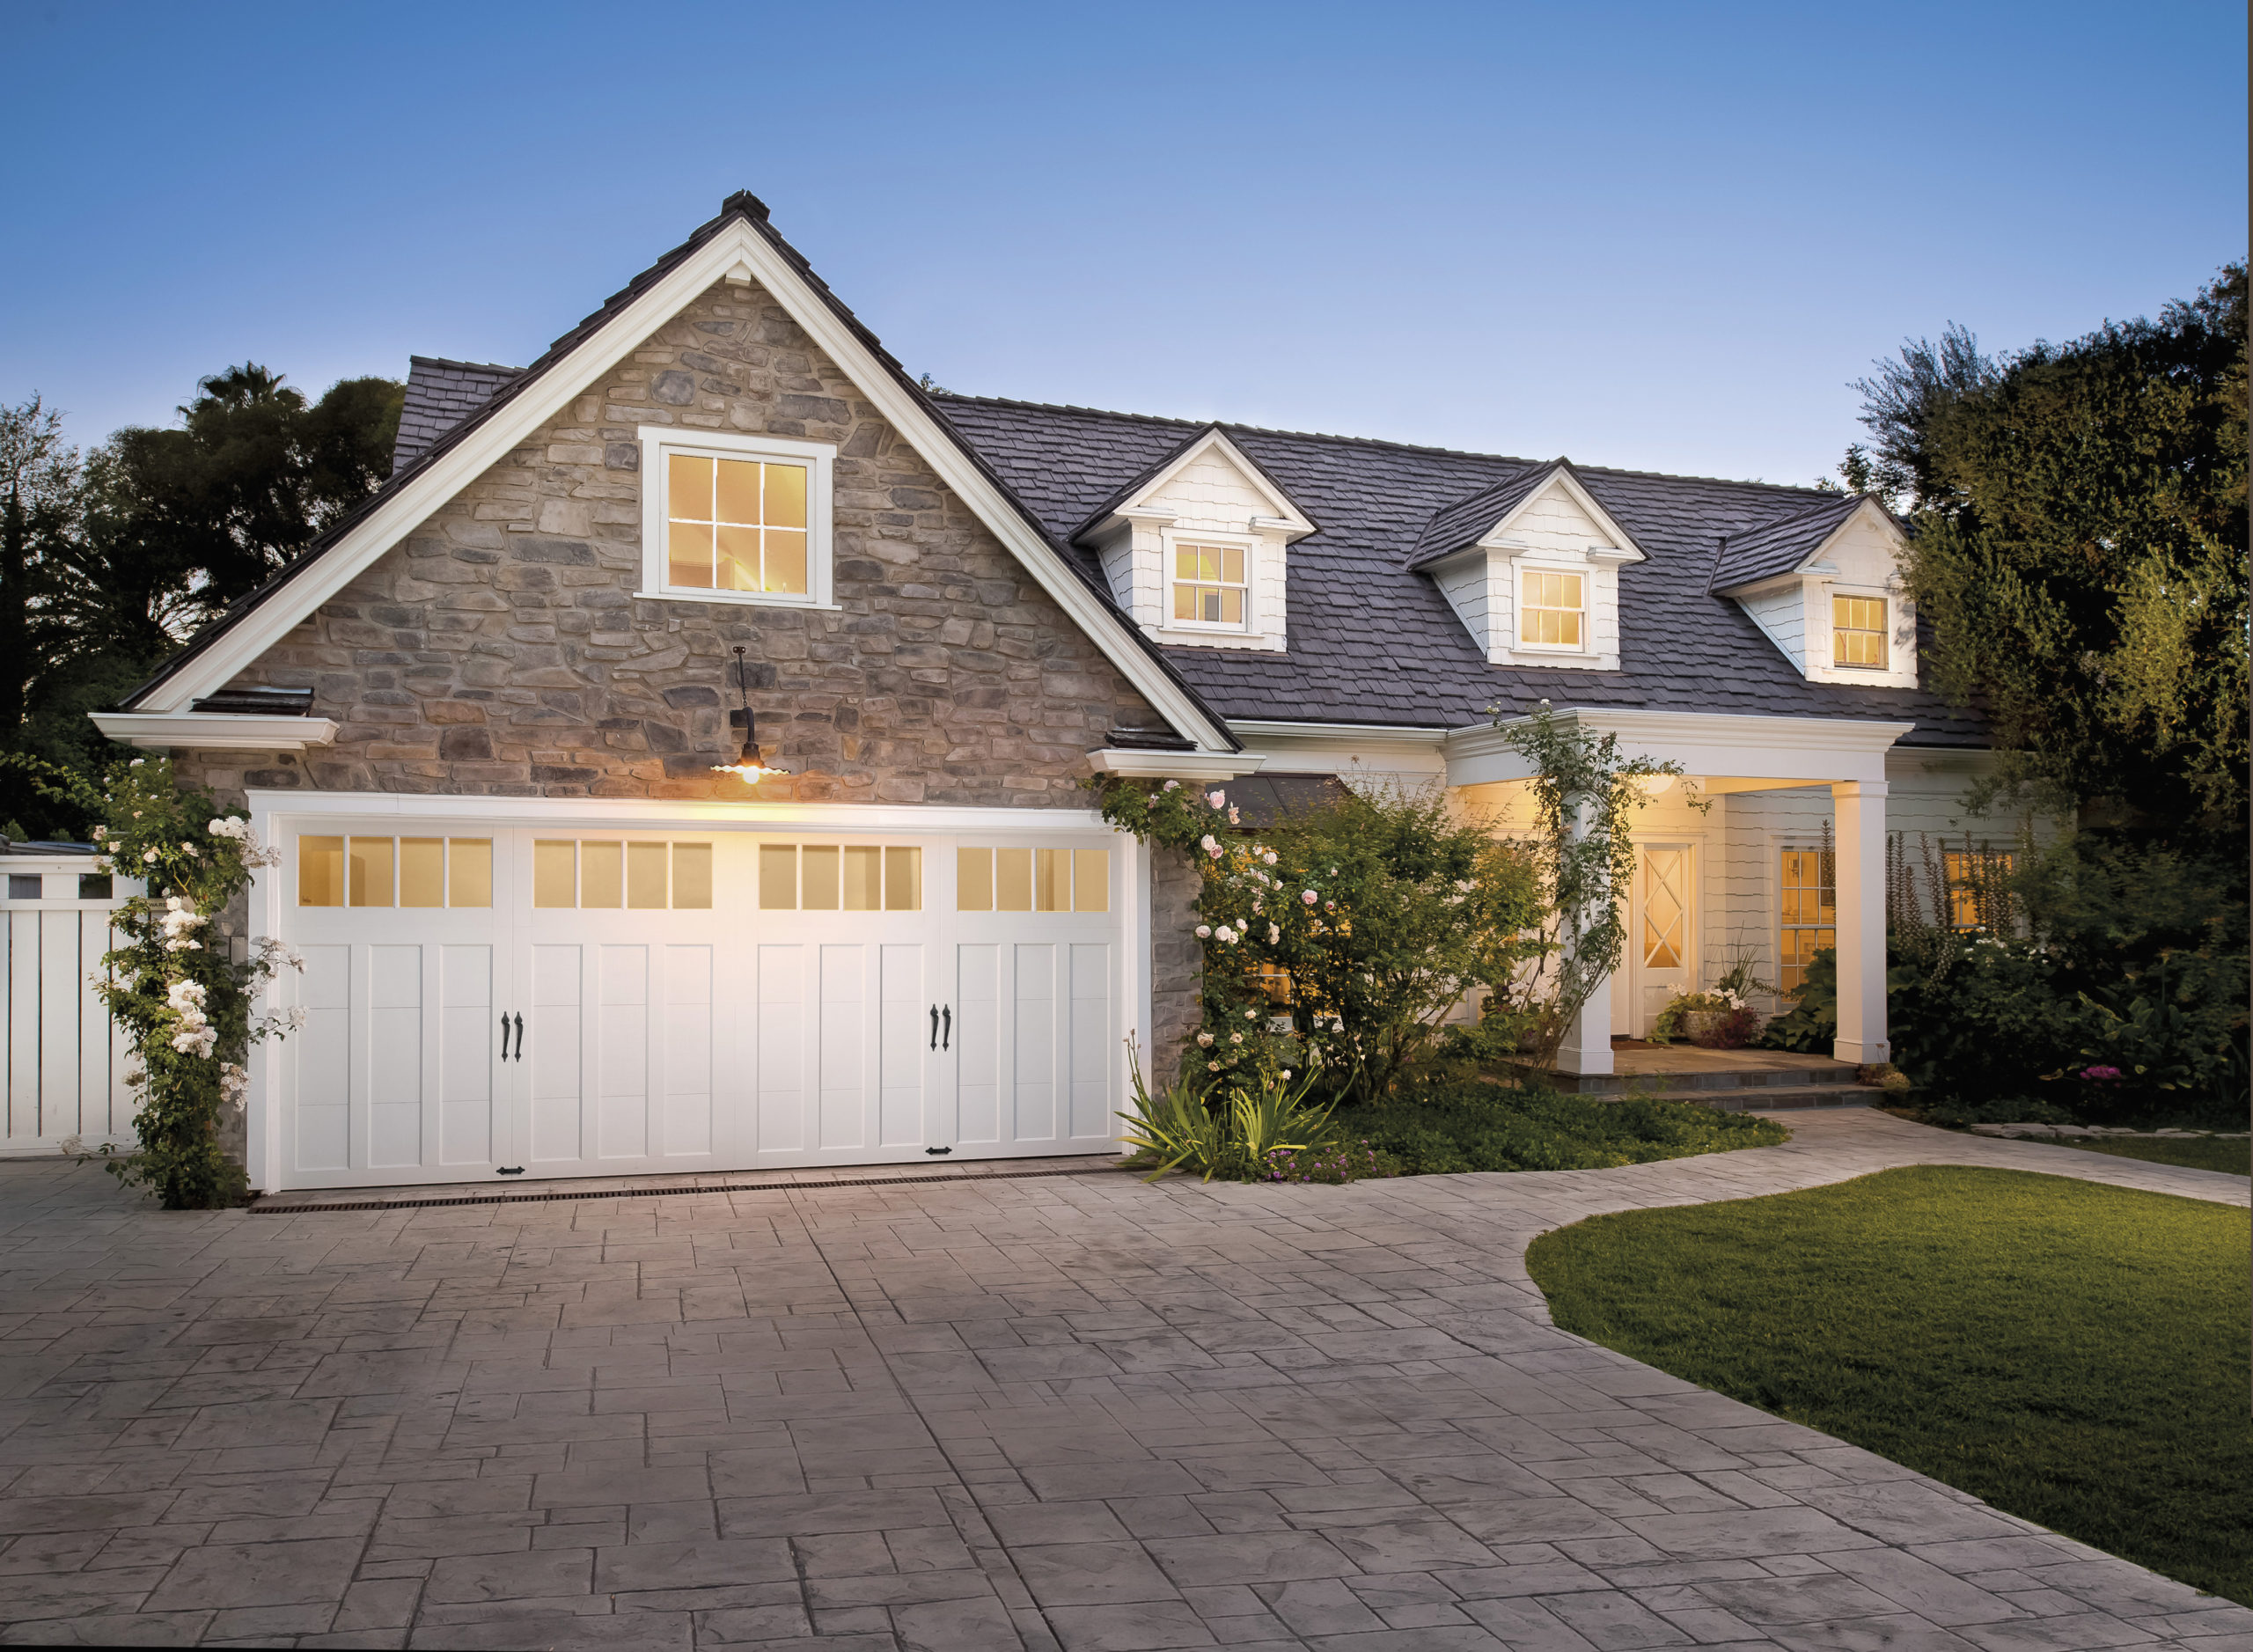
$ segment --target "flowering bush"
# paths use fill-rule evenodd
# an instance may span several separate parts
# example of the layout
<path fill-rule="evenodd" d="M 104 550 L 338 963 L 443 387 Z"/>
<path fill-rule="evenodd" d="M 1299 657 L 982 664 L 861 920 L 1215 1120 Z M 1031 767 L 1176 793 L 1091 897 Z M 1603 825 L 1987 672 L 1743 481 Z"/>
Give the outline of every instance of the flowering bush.
<path fill-rule="evenodd" d="M 1357 1144 L 1308 1149 L 1281 1147 L 1270 1149 L 1261 1159 L 1260 1179 L 1282 1183 L 1335 1185 L 1386 1174 L 1375 1150 L 1365 1141 Z"/>
<path fill-rule="evenodd" d="M 1203 1021 L 1191 1060 L 1215 1082 L 1264 1082 L 1287 1068 L 1320 1064 L 1343 1093 L 1367 1100 L 1383 1097 L 1402 1068 L 1427 1054 L 1441 1035 L 1442 1017 L 1476 988 L 1504 979 L 1525 953 L 1521 935 L 1537 921 L 1533 876 L 1523 852 L 1452 818 L 1440 797 L 1350 795 L 1255 833 L 1244 831 L 1223 789 L 1201 791 L 1171 780 L 1156 786 L 1113 781 L 1102 795 L 1104 817 L 1141 837 L 1189 852 L 1201 876 L 1195 934 L 1204 948 Z"/>
<path fill-rule="evenodd" d="M 135 1120 L 137 1150 L 111 1158 L 108 1169 L 128 1184 L 150 1186 L 166 1208 L 210 1208 L 237 1202 L 245 1190 L 245 1172 L 219 1145 L 218 1125 L 224 1111 L 244 1106 L 250 1046 L 303 1025 L 303 1010 L 254 1019 L 253 1000 L 280 968 L 303 968 L 298 954 L 279 941 L 260 937 L 237 962 L 231 924 L 222 915 L 258 866 L 275 864 L 280 857 L 259 844 L 247 821 L 218 815 L 209 794 L 176 787 L 168 760 L 136 759 L 112 772 L 98 803 L 107 822 L 94 832 L 107 857 L 97 868 L 144 879 L 147 892 L 125 902 L 112 917 L 121 943 L 106 956 L 94 987 L 134 1046 L 127 1083 L 142 1093 Z"/>
<path fill-rule="evenodd" d="M 1678 1037 L 1705 1047 L 1732 1049 L 1748 1046 L 1760 1032 L 1764 1017 L 1738 990 L 1727 986 L 1708 990 L 1676 995 L 1655 1019 L 1650 1037 L 1653 1042 L 1665 1044 Z"/>

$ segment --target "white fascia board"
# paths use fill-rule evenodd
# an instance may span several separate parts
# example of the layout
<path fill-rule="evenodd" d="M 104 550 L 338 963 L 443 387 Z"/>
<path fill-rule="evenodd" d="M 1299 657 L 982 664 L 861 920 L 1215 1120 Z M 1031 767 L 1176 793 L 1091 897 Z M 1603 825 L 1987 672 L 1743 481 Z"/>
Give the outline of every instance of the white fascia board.
<path fill-rule="evenodd" d="M 1523 547 L 1503 547 L 1501 537 L 1552 487 L 1560 488 L 1615 544 L 1616 549 L 1606 560 L 1639 562 L 1648 558 L 1634 540 L 1569 472 L 1558 468 L 1539 486 L 1533 488 L 1477 542 L 1478 548 L 1517 551 Z"/>
<path fill-rule="evenodd" d="M 290 584 L 157 691 L 147 709 L 167 712 L 219 689 L 446 503 L 635 351 L 662 325 L 738 265 L 744 266 L 969 507 L 1141 694 L 1183 734 L 1215 751 L 1227 748 L 1225 733 L 1141 647 L 1127 622 L 1110 611 L 1061 562 L 1056 551 L 767 241 L 738 219 L 729 224 L 479 428 L 381 505 Z"/>
<path fill-rule="evenodd" d="M 842 836 L 968 832 L 1018 834 L 1113 833 L 1096 810 L 717 801 L 700 800 L 554 798 L 448 794 L 408 794 L 253 789 L 246 794 L 254 817 L 434 820 L 516 823 L 560 829 L 576 825 L 591 829 L 792 829 Z"/>
<path fill-rule="evenodd" d="M 1678 762 L 1692 775 L 1755 776 L 1780 782 L 1882 782 L 1888 751 L 1914 723 L 1865 720 L 1665 712 L 1628 709 L 1572 708 L 1553 712 L 1557 720 L 1586 733 L 1617 734 L 1626 753 Z M 1449 732 L 1445 744 L 1450 787 L 1531 778 L 1533 767 L 1508 742 L 1508 732 L 1531 720 L 1514 717 L 1499 727 L 1478 723 Z"/>
<path fill-rule="evenodd" d="M 1171 752 L 1129 748 L 1099 750 L 1090 753 L 1090 763 L 1097 772 L 1134 778 L 1174 778 L 1200 781 L 1224 781 L 1256 772 L 1267 760 L 1251 753 Z"/>
<path fill-rule="evenodd" d="M 1164 488 L 1188 466 L 1217 448 L 1252 488 L 1266 499 L 1272 508 L 1270 518 L 1254 520 L 1256 527 L 1272 522 L 1288 543 L 1312 533 L 1316 527 L 1248 456 L 1221 430 L 1212 430 L 1181 452 L 1107 516 L 1084 531 L 1082 537 L 1094 539 L 1113 532 L 1131 519 L 1148 520 L 1144 502 Z"/>
<path fill-rule="evenodd" d="M 187 712 L 153 713 L 90 713 L 97 727 L 109 739 L 144 749 L 300 752 L 334 743 L 340 725 L 329 718 L 297 716 L 256 716 Z"/>

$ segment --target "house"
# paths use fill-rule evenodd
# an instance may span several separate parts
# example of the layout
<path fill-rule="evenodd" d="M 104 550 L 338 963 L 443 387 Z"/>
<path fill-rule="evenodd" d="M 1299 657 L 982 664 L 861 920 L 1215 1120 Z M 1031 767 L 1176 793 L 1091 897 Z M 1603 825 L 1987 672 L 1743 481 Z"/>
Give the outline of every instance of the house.
<path fill-rule="evenodd" d="M 1565 1064 L 1609 1071 L 1611 1043 L 1743 951 L 1772 973 L 1838 943 L 1842 1060 L 1884 1059 L 1882 855 L 1888 826 L 1944 826 L 1983 755 L 1980 723 L 1919 686 L 1917 626 L 1896 572 L 1900 531 L 1870 500 L 1802 490 L 949 395 L 919 387 L 743 193 L 525 368 L 415 359 L 391 481 L 99 723 L 247 810 L 284 862 L 260 877 L 248 921 L 303 951 L 303 1032 L 261 1050 L 243 1146 L 253 1184 L 268 1189 L 1089 1152 L 1112 1147 L 1130 1036 L 1161 1061 L 1197 1013 L 1189 869 L 1110 831 L 1090 808 L 1090 775 L 1174 776 L 1260 789 L 1434 782 L 1507 818 L 1525 775 L 1488 709 L 1518 716 L 1538 701 L 1698 775 L 1708 810 L 1662 793 L 1642 813 L 1628 966 L 1582 1016 Z"/>

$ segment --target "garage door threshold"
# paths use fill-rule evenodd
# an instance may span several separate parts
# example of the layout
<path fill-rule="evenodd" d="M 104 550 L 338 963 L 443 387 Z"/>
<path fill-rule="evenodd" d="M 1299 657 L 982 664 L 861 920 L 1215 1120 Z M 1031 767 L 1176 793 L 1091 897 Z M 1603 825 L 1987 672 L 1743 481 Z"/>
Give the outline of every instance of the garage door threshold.
<path fill-rule="evenodd" d="M 291 1214 L 573 1200 L 807 1190 L 826 1187 L 1012 1179 L 1117 1172 L 1124 1166 L 1120 1156 L 1106 1154 L 1028 1160 L 1020 1158 L 965 1162 L 943 1165 L 862 1166 L 568 1179 L 498 1187 L 488 1183 L 416 1186 L 409 1187 L 303 1190 L 258 1195 L 248 1208 L 251 1214 Z"/>

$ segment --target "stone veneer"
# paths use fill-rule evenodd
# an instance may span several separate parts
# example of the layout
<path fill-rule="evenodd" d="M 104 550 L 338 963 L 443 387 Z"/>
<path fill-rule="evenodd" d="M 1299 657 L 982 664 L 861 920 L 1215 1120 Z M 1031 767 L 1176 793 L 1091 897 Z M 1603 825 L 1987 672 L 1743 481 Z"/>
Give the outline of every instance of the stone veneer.
<path fill-rule="evenodd" d="M 1163 727 L 1163 721 L 992 534 L 762 289 L 722 284 L 708 290 L 569 409 L 501 459 L 239 677 L 237 683 L 314 688 L 316 713 L 341 724 L 336 744 L 295 760 L 212 751 L 179 753 L 179 772 L 228 797 L 246 786 L 495 795 L 1085 807 L 1086 756 L 1113 726 Z M 641 598 L 641 457 L 634 429 L 646 423 L 836 442 L 833 612 Z M 731 760 L 740 739 L 728 726 L 733 646 L 747 648 L 763 745 L 798 772 L 751 792 L 711 766 Z"/>

